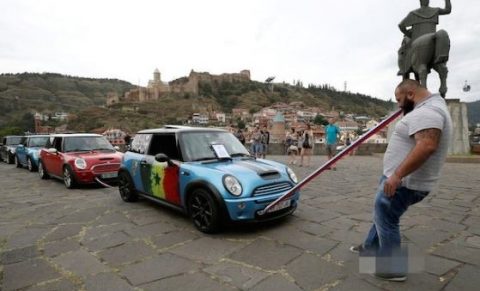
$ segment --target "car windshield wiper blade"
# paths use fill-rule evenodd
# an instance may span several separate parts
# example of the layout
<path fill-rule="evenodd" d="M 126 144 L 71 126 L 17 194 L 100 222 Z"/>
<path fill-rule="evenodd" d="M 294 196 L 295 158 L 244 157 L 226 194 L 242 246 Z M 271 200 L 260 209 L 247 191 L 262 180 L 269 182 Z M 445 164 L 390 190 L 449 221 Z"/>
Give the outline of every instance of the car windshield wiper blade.
<path fill-rule="evenodd" d="M 67 152 L 89 152 L 92 150 L 88 149 L 72 149 L 70 150 L 65 151 Z"/>
<path fill-rule="evenodd" d="M 95 148 L 91 150 L 104 150 L 115 151 L 115 149 L 111 148 Z"/>
<path fill-rule="evenodd" d="M 202 157 L 204 158 L 200 158 L 192 160 L 192 161 L 196 162 L 194 161 L 200 161 L 211 160 L 215 160 L 219 158 L 215 157 Z"/>
<path fill-rule="evenodd" d="M 234 153 L 229 155 L 232 157 L 248 157 L 252 156 L 250 154 L 242 153 Z"/>

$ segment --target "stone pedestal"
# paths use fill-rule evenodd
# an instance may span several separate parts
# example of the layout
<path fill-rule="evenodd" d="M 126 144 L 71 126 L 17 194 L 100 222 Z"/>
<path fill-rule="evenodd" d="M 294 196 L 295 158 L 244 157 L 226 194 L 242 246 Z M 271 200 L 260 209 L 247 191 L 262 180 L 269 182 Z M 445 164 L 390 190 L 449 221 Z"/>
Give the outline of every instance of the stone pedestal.
<path fill-rule="evenodd" d="M 470 146 L 468 134 L 468 127 L 467 108 L 465 103 L 461 103 L 459 99 L 446 99 L 449 110 L 452 120 L 453 125 L 452 140 L 448 152 L 449 155 L 465 155 L 470 154 Z"/>

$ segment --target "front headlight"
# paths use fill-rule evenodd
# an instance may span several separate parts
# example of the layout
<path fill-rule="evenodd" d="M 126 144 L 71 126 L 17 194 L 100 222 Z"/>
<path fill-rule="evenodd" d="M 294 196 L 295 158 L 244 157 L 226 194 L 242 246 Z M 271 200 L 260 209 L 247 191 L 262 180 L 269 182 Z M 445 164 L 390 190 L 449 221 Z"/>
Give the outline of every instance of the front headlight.
<path fill-rule="evenodd" d="M 75 161 L 75 165 L 78 169 L 82 169 L 82 170 L 87 168 L 87 164 L 85 160 L 82 158 L 77 158 Z"/>
<path fill-rule="evenodd" d="M 229 175 L 225 175 L 227 176 L 224 176 L 223 181 L 224 186 L 232 195 L 236 196 L 240 196 L 242 192 L 242 187 L 238 180 L 234 177 Z"/>
<path fill-rule="evenodd" d="M 298 183 L 298 179 L 296 175 L 293 171 L 293 170 L 288 167 L 286 168 L 287 170 L 287 172 L 290 178 L 294 183 Z"/>

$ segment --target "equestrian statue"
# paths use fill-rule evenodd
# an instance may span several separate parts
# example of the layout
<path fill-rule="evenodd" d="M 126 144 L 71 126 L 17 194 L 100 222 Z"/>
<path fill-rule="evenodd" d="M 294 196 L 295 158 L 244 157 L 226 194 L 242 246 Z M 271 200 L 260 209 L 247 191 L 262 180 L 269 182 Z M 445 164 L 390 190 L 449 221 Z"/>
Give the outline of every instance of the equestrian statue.
<path fill-rule="evenodd" d="M 439 15 L 446 15 L 451 13 L 451 0 L 445 0 L 445 8 L 439 8 L 429 7 L 429 0 L 420 0 L 421 8 L 412 11 L 400 22 L 399 27 L 404 36 L 401 47 L 398 52 L 399 75 L 405 79 L 409 78 L 410 73 L 414 73 L 416 80 L 420 82 L 423 86 L 427 87 L 427 76 L 433 68 L 439 75 L 441 83 L 439 90 L 440 95 L 445 98 L 447 90 L 446 80 L 448 73 L 448 69 L 446 65 L 449 57 L 450 41 L 448 34 L 444 29 L 436 31 L 436 27 L 438 23 Z"/>

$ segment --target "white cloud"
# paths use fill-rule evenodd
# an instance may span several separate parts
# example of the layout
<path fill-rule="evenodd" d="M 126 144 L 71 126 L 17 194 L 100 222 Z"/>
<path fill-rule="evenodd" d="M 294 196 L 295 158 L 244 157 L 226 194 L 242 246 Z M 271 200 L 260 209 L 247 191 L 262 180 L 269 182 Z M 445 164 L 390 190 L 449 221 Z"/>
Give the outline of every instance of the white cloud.
<path fill-rule="evenodd" d="M 340 89 L 346 80 L 350 91 L 368 94 L 387 100 L 393 97 L 393 89 L 400 80 L 397 76 L 396 53 L 402 37 L 397 25 L 406 14 L 419 6 L 419 1 L 391 0 L 343 0 L 301 0 L 297 1 L 277 0 L 245 0 L 241 1 L 221 0 L 130 1 L 58 0 L 4 0 L 0 14 L 0 72 L 43 72 L 48 71 L 80 76 L 117 78 L 145 85 L 156 66 L 162 73 L 162 79 L 167 81 L 187 75 L 191 69 L 216 73 L 235 72 L 250 68 L 253 79 L 261 81 L 272 75 L 279 81 L 302 80 L 304 84 L 319 84 L 328 83 Z M 480 99 L 480 38 L 480 25 L 477 20 L 480 10 L 480 6 L 473 0 L 454 1 L 451 15 L 440 17 L 439 27 L 449 31 L 452 44 L 449 64 L 448 97 L 471 101 Z M 438 77 L 434 71 L 429 78 L 429 86 L 433 92 L 438 88 Z M 472 91 L 467 94 L 461 90 L 466 79 L 472 85 Z M 444 7 L 444 1 L 431 1 L 431 6 Z"/>

